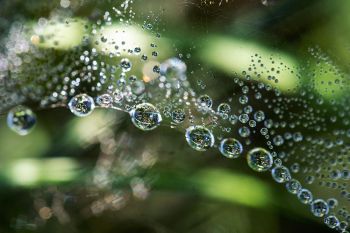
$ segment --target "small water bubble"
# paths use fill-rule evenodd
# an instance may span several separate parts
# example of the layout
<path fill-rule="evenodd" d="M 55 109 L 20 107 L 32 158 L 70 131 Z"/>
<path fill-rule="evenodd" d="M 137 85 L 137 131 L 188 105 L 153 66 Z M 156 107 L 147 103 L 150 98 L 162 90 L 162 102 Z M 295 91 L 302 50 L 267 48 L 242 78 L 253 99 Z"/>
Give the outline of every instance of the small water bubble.
<path fill-rule="evenodd" d="M 266 136 L 268 133 L 268 129 L 266 128 L 261 128 L 260 131 L 261 135 Z"/>
<path fill-rule="evenodd" d="M 249 123 L 248 123 L 251 128 L 255 128 L 257 124 L 256 125 L 256 121 L 252 120 L 250 120 Z"/>
<path fill-rule="evenodd" d="M 101 39 L 101 42 L 105 43 L 109 40 L 105 37 L 103 36 L 99 39 Z"/>
<path fill-rule="evenodd" d="M 103 95 L 98 96 L 96 100 L 96 104 L 100 106 L 100 107 L 107 108 L 111 107 L 113 102 L 113 97 L 111 95 L 107 94 L 103 94 Z"/>
<path fill-rule="evenodd" d="M 148 56 L 144 54 L 141 56 L 142 61 L 143 60 L 144 61 L 148 60 Z"/>
<path fill-rule="evenodd" d="M 116 103 L 120 103 L 124 98 L 124 93 L 118 89 L 116 89 L 113 93 L 114 102 Z"/>
<path fill-rule="evenodd" d="M 235 115 L 231 115 L 229 118 L 230 123 L 233 125 L 235 125 L 237 123 L 238 119 L 239 118 Z"/>
<path fill-rule="evenodd" d="M 250 129 L 248 127 L 244 126 L 240 128 L 239 129 L 238 131 L 240 136 L 244 138 L 249 137 L 251 133 Z"/>
<path fill-rule="evenodd" d="M 341 221 L 339 224 L 339 229 L 344 231 L 342 232 L 345 233 L 345 229 L 348 227 L 348 223 L 344 221 Z"/>
<path fill-rule="evenodd" d="M 145 92 L 145 85 L 143 81 L 135 80 L 137 81 L 133 81 L 129 86 L 133 94 L 138 95 L 140 95 Z"/>
<path fill-rule="evenodd" d="M 283 145 L 284 141 L 283 137 L 280 135 L 278 135 L 274 137 L 273 140 L 274 145 L 279 146 Z"/>
<path fill-rule="evenodd" d="M 300 169 L 300 167 L 299 163 L 293 163 L 290 168 L 292 169 L 290 170 L 294 173 L 298 173 Z"/>
<path fill-rule="evenodd" d="M 332 208 L 333 209 L 337 207 L 338 205 L 338 200 L 334 198 L 331 198 L 327 200 L 327 201 L 329 208 Z"/>
<path fill-rule="evenodd" d="M 158 56 L 158 52 L 154 51 L 153 50 L 152 55 L 153 57 L 157 57 Z"/>
<path fill-rule="evenodd" d="M 120 63 L 120 66 L 123 72 L 129 72 L 131 70 L 132 66 L 132 64 L 130 60 L 126 58 L 123 58 Z"/>
<path fill-rule="evenodd" d="M 137 55 L 139 55 L 141 52 L 141 48 L 139 47 L 135 47 L 134 49 L 134 53 Z"/>
<path fill-rule="evenodd" d="M 153 72 L 156 73 L 160 73 L 160 67 L 157 65 L 156 64 L 153 68 Z"/>
<path fill-rule="evenodd" d="M 265 115 L 263 111 L 260 110 L 256 112 L 255 111 L 254 118 L 257 122 L 261 122 L 265 120 Z"/>
<path fill-rule="evenodd" d="M 249 105 L 247 106 L 245 106 L 244 109 L 244 113 L 249 114 L 253 112 L 253 107 Z"/>
<path fill-rule="evenodd" d="M 241 114 L 239 117 L 239 121 L 244 124 L 248 122 L 249 120 L 249 115 L 247 114 Z"/>
<path fill-rule="evenodd" d="M 249 100 L 249 98 L 245 95 L 241 96 L 239 99 L 239 103 L 241 103 L 243 105 L 247 104 Z"/>
<path fill-rule="evenodd" d="M 293 140 L 296 142 L 301 142 L 303 139 L 303 135 L 299 132 L 297 132 L 293 134 Z"/>

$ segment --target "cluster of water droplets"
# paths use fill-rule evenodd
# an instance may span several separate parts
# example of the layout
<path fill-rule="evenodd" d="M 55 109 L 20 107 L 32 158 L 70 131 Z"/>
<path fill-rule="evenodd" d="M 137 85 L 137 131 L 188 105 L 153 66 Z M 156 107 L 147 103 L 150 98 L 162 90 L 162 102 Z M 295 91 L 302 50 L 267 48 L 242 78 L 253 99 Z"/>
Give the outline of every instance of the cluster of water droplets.
<path fill-rule="evenodd" d="M 250 84 L 237 78 L 235 80 L 236 85 L 240 87 L 241 93 L 237 96 L 236 105 L 231 100 L 218 104 L 217 111 L 213 110 L 214 102 L 210 96 L 205 94 L 197 96 L 186 82 L 186 65 L 177 58 L 173 58 L 161 64 L 161 71 L 159 76 L 151 85 L 166 89 L 162 98 L 157 101 L 159 108 L 150 103 L 141 103 L 132 107 L 130 111 L 131 120 L 137 128 L 146 131 L 156 129 L 162 122 L 162 115 L 171 121 L 173 127 L 181 127 L 185 129 L 185 139 L 190 147 L 198 151 L 206 151 L 215 146 L 223 156 L 230 159 L 236 159 L 245 153 L 248 166 L 253 170 L 259 172 L 271 172 L 272 177 L 277 183 L 284 184 L 289 192 L 296 195 L 300 202 L 309 206 L 313 215 L 324 219 L 326 225 L 345 233 L 350 218 L 345 207 L 338 208 L 338 198 L 332 197 L 325 199 L 316 198 L 317 193 L 312 192 L 312 184 L 318 179 L 320 185 L 340 190 L 341 197 L 348 199 L 347 184 L 337 182 L 341 180 L 347 180 L 350 176 L 343 157 L 347 154 L 348 146 L 341 135 L 348 137 L 348 132 L 340 129 L 333 132 L 335 137 L 334 141 L 314 135 L 310 131 L 327 133 L 326 119 L 317 116 L 327 111 L 313 107 L 323 105 L 323 98 L 314 96 L 305 90 L 301 91 L 301 97 L 283 97 L 279 90 L 274 88 L 269 84 L 261 82 Z M 295 105 L 306 110 L 307 114 L 298 116 L 291 111 Z M 344 125 L 349 125 L 346 112 L 341 111 L 339 117 Z M 265 144 L 258 147 L 252 145 L 253 141 L 263 137 Z M 332 151 L 334 148 L 340 148 L 337 159 Z M 344 108 L 344 106 L 334 101 L 330 101 L 336 104 L 334 108 Z M 263 104 L 267 105 L 268 112 L 259 109 Z M 336 123 L 339 118 L 335 116 L 328 120 Z M 168 104 L 168 102 L 174 98 L 180 103 Z M 236 133 L 236 138 L 222 136 Z M 280 148 L 294 148 L 289 153 Z M 323 158 L 325 152 L 335 156 Z M 343 164 L 343 170 L 339 170 L 337 163 Z M 250 77 L 247 71 L 243 73 L 249 81 Z M 324 165 L 316 161 L 325 159 Z M 200 118 L 201 123 L 198 125 L 196 118 Z M 273 98 L 265 97 L 273 93 Z M 268 118 L 268 114 L 273 116 L 275 118 Z M 300 182 L 299 178 L 306 179 Z M 305 188 L 301 183 L 306 183 Z M 174 96 L 170 92 L 175 92 Z M 303 174 L 300 178 L 299 173 Z"/>

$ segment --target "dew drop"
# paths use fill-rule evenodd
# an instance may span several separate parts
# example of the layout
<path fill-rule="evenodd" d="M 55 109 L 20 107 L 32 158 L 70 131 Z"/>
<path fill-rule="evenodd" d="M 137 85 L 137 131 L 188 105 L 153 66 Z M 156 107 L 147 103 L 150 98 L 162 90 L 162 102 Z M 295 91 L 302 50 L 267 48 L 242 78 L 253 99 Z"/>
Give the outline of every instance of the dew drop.
<path fill-rule="evenodd" d="M 125 58 L 123 58 L 120 63 L 120 66 L 123 72 L 129 72 L 131 70 L 132 66 L 132 64 L 129 59 Z"/>
<path fill-rule="evenodd" d="M 171 114 L 172 121 L 177 124 L 179 124 L 183 123 L 186 117 L 185 111 L 182 109 L 176 109 L 172 111 Z"/>
<path fill-rule="evenodd" d="M 226 157 L 231 159 L 233 158 L 237 158 L 241 155 L 243 151 L 243 147 L 241 143 L 237 140 L 233 138 L 228 138 L 221 141 L 219 149 L 222 155 Z"/>
<path fill-rule="evenodd" d="M 328 214 L 329 210 L 328 204 L 325 201 L 321 199 L 316 199 L 311 205 L 311 212 L 315 215 L 313 216 L 319 217 L 323 217 Z"/>
<path fill-rule="evenodd" d="M 284 183 L 290 180 L 291 179 L 291 175 L 290 174 L 289 169 L 283 166 L 278 166 L 274 168 L 273 168 L 271 172 L 273 179 L 278 183 Z"/>
<path fill-rule="evenodd" d="M 219 115 L 221 115 L 228 114 L 231 110 L 231 108 L 229 104 L 225 103 L 222 103 L 218 106 L 217 111 Z"/>
<path fill-rule="evenodd" d="M 95 108 L 95 104 L 93 98 L 88 95 L 84 94 L 79 94 L 71 99 L 69 102 L 68 106 L 71 112 L 75 115 L 79 117 L 85 117 L 91 114 Z"/>
<path fill-rule="evenodd" d="M 298 194 L 298 197 L 299 201 L 303 203 L 304 204 L 309 204 L 311 203 L 313 199 L 313 195 L 312 194 L 309 190 L 305 189 L 301 189 Z"/>
<path fill-rule="evenodd" d="M 207 109 L 211 108 L 213 103 L 211 98 L 209 98 L 211 97 L 207 95 L 203 95 L 198 98 L 198 103 L 200 108 Z"/>
<path fill-rule="evenodd" d="M 255 148 L 250 151 L 249 151 L 247 155 L 247 159 L 249 167 L 258 172 L 264 172 L 268 170 L 272 167 L 273 163 L 273 159 L 271 153 L 266 150 L 262 148 Z"/>
<path fill-rule="evenodd" d="M 326 217 L 324 221 L 327 226 L 332 229 L 334 229 L 338 227 L 339 226 L 339 222 L 338 218 L 333 215 L 330 215 Z"/>
<path fill-rule="evenodd" d="M 190 126 L 186 131 L 186 140 L 189 145 L 194 149 L 198 151 L 205 151 L 212 147 L 214 144 L 215 140 L 213 135 L 212 132 L 208 129 L 202 126 Z"/>
<path fill-rule="evenodd" d="M 301 189 L 302 186 L 301 185 L 299 181 L 294 179 L 291 179 L 290 181 L 286 183 L 286 187 L 288 191 L 289 192 L 293 194 L 298 194 Z"/>
<path fill-rule="evenodd" d="M 96 104 L 100 106 L 100 107 L 107 108 L 111 107 L 113 102 L 113 97 L 111 95 L 107 94 L 103 94 L 103 95 L 97 97 Z"/>
<path fill-rule="evenodd" d="M 138 128 L 144 131 L 148 131 L 153 130 L 159 126 L 162 121 L 162 117 L 159 111 L 156 107 L 149 103 L 144 103 L 137 105 L 130 113 L 131 119 L 134 125 Z"/>
<path fill-rule="evenodd" d="M 10 129 L 18 134 L 22 136 L 29 134 L 34 127 L 36 123 L 36 116 L 33 111 L 29 108 L 25 106 L 20 105 L 15 107 L 10 110 L 7 116 L 7 124 Z"/>

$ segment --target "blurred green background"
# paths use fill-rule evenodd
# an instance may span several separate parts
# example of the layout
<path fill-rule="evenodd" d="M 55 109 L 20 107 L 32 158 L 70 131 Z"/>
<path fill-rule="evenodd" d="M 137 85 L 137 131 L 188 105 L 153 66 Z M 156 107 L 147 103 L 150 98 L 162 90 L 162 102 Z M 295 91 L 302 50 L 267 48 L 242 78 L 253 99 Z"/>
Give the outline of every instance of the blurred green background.
<path fill-rule="evenodd" d="M 197 153 L 187 147 L 182 133 L 162 127 L 151 133 L 140 132 L 131 125 L 127 113 L 99 109 L 86 119 L 75 119 L 66 108 L 37 111 L 39 124 L 28 137 L 17 136 L 7 128 L 5 116 L 1 118 L 0 131 L 0 201 L 1 205 L 0 232 L 31 232 L 138 233 L 159 232 L 224 233 L 331 232 L 301 204 L 281 186 L 274 183 L 268 174 L 256 174 L 248 169 L 244 159 L 229 161 L 221 157 L 216 150 L 205 153 Z M 233 94 L 227 83 L 233 82 L 231 77 L 233 72 L 240 73 L 249 66 L 250 56 L 256 53 L 267 57 L 274 54 L 290 67 L 302 66 L 308 58 L 307 48 L 318 46 L 329 53 L 342 71 L 347 72 L 349 56 L 348 39 L 350 35 L 350 2 L 339 0 L 285 0 L 273 1 L 268 7 L 257 0 L 237 0 L 219 5 L 219 1 L 210 5 L 198 0 L 136 0 L 133 8 L 137 15 L 135 20 L 142 24 L 144 17 L 151 14 L 160 21 L 161 36 L 159 60 L 163 60 L 183 53 L 187 67 L 197 67 L 200 62 L 216 79 L 205 78 L 206 90 L 215 100 L 221 100 Z M 2 0 L 0 10 L 0 35 L 7 36 L 12 22 L 19 20 L 29 24 L 36 23 L 42 17 L 48 17 L 61 1 L 48 1 Z M 93 20 L 119 2 L 113 1 L 85 1 L 81 6 L 79 1 L 71 1 L 72 7 L 71 16 L 84 21 Z M 347 91 L 348 86 L 336 87 L 331 93 L 322 83 L 337 80 L 337 74 L 321 75 L 321 71 L 314 91 L 328 99 L 343 97 Z M 289 73 L 281 73 L 279 83 L 271 83 L 287 95 L 297 95 L 301 83 Z M 79 24 L 68 32 L 62 33 L 60 50 L 69 50 L 79 36 Z M 148 41 L 148 35 L 139 34 L 137 40 Z M 43 49 L 52 45 L 49 41 L 41 45 Z M 317 72 L 318 67 L 315 63 L 313 69 Z M 307 78 L 301 82 L 310 82 Z M 177 47 L 177 54 L 172 52 Z"/>

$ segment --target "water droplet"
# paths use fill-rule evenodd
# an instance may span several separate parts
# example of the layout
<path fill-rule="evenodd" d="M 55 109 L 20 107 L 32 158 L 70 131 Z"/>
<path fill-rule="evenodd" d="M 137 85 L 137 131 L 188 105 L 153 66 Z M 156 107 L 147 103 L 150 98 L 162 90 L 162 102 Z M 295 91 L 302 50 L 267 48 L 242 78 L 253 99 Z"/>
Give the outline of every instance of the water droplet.
<path fill-rule="evenodd" d="M 203 95 L 198 98 L 198 103 L 200 108 L 207 109 L 211 108 L 213 103 L 211 98 L 209 98 L 211 97 L 207 95 Z"/>
<path fill-rule="evenodd" d="M 265 120 L 265 114 L 264 112 L 259 110 L 260 111 L 255 112 L 254 117 L 254 118 L 257 122 L 261 122 Z"/>
<path fill-rule="evenodd" d="M 139 47 L 135 47 L 134 51 L 136 55 L 139 55 L 141 51 L 141 48 Z"/>
<path fill-rule="evenodd" d="M 36 116 L 31 109 L 25 106 L 20 105 L 15 107 L 10 110 L 7 116 L 7 124 L 9 128 L 18 134 L 24 136 L 30 133 L 31 131 L 34 127 L 36 123 Z"/>
<path fill-rule="evenodd" d="M 248 127 L 244 126 L 240 128 L 239 129 L 238 131 L 240 136 L 244 138 L 249 137 L 251 133 L 250 129 Z"/>
<path fill-rule="evenodd" d="M 91 114 L 95 108 L 95 104 L 93 98 L 85 94 L 79 94 L 71 99 L 68 105 L 69 108 L 71 112 L 75 115 L 79 117 L 85 117 Z"/>
<path fill-rule="evenodd" d="M 183 122 L 184 122 L 184 121 L 186 117 L 186 115 L 183 109 L 175 109 L 177 110 L 173 110 L 171 114 L 172 121 L 177 124 L 179 124 Z"/>
<path fill-rule="evenodd" d="M 97 97 L 96 104 L 97 104 L 101 107 L 106 108 L 108 108 L 112 106 L 113 100 L 112 96 L 108 94 L 104 94 L 102 95 Z"/>
<path fill-rule="evenodd" d="M 287 181 L 286 187 L 288 191 L 289 192 L 293 194 L 298 194 L 300 191 L 302 187 L 299 181 L 294 179 L 291 179 L 288 183 Z"/>
<path fill-rule="evenodd" d="M 311 203 L 313 199 L 313 195 L 312 194 L 309 190 L 305 189 L 301 189 L 299 193 L 298 192 L 298 197 L 299 201 L 303 203 L 304 204 L 309 204 Z"/>
<path fill-rule="evenodd" d="M 186 64 L 181 60 L 177 58 L 171 58 L 167 60 L 160 65 L 160 72 L 161 74 L 169 79 L 184 79 L 187 68 Z"/>
<path fill-rule="evenodd" d="M 120 63 L 120 67 L 121 67 L 123 72 L 129 72 L 131 70 L 132 66 L 132 64 L 129 59 L 125 58 L 123 58 Z"/>
<path fill-rule="evenodd" d="M 290 174 L 289 169 L 283 166 L 278 166 L 274 168 L 273 168 L 271 172 L 273 178 L 276 182 L 280 183 L 284 183 L 290 180 L 291 179 L 291 175 Z"/>
<path fill-rule="evenodd" d="M 228 158 L 237 158 L 241 155 L 243 151 L 243 147 L 241 143 L 237 140 L 233 138 L 229 138 L 221 141 L 219 149 L 222 154 L 223 155 Z"/>
<path fill-rule="evenodd" d="M 122 102 L 123 98 L 124 100 L 124 96 L 123 92 L 118 89 L 116 89 L 113 93 L 114 101 L 115 103 L 119 103 Z"/>
<path fill-rule="evenodd" d="M 145 89 L 145 85 L 144 82 L 137 80 L 138 81 L 134 81 L 131 85 L 130 83 L 130 87 L 132 91 L 135 95 L 142 95 L 140 94 L 144 93 Z"/>
<path fill-rule="evenodd" d="M 277 146 L 282 146 L 284 142 L 284 140 L 282 136 L 278 135 L 273 138 L 273 143 Z"/>
<path fill-rule="evenodd" d="M 159 126 L 162 121 L 162 117 L 159 111 L 156 107 L 149 103 L 144 103 L 137 105 L 130 113 L 133 124 L 138 128 L 142 130 L 147 131 L 153 130 Z"/>
<path fill-rule="evenodd" d="M 231 108 L 229 104 L 225 103 L 222 103 L 218 106 L 217 111 L 219 115 L 221 115 L 228 114 L 231 110 Z"/>
<path fill-rule="evenodd" d="M 316 199 L 311 205 L 311 212 L 315 215 L 313 216 L 319 217 L 323 217 L 328 214 L 329 210 L 328 204 L 325 201 L 321 199 Z"/>
<path fill-rule="evenodd" d="M 272 167 L 273 163 L 273 158 L 270 152 L 262 148 L 255 148 L 250 151 L 249 151 L 247 155 L 247 159 L 249 167 L 258 172 L 264 172 L 268 170 Z"/>
<path fill-rule="evenodd" d="M 332 229 L 334 229 L 338 227 L 339 225 L 339 221 L 337 217 L 333 215 L 330 215 L 326 217 L 324 221 L 327 226 Z"/>
<path fill-rule="evenodd" d="M 334 198 L 331 198 L 327 200 L 327 201 L 329 208 L 336 208 L 338 205 L 338 200 Z"/>
<path fill-rule="evenodd" d="M 215 140 L 213 135 L 211 131 L 208 129 L 202 126 L 190 126 L 186 131 L 186 140 L 190 146 L 194 149 L 198 151 L 205 151 L 212 147 L 214 144 Z"/>

